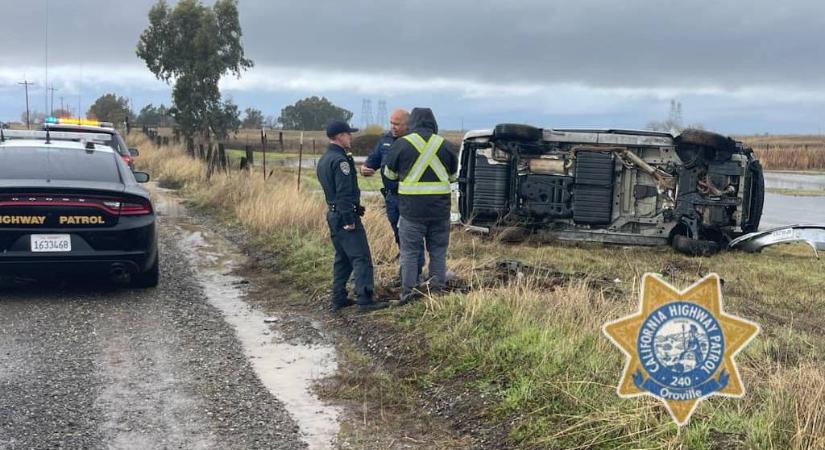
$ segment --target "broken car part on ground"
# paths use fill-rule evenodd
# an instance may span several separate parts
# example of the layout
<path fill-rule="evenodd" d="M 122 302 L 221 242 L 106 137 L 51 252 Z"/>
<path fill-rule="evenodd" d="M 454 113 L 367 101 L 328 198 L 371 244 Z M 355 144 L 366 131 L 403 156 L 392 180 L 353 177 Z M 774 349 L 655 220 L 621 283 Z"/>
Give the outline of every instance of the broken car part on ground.
<path fill-rule="evenodd" d="M 741 249 L 750 252 L 758 252 L 766 247 L 778 244 L 801 242 L 807 243 L 814 251 L 815 255 L 819 257 L 818 250 L 825 250 L 825 225 L 791 225 L 793 226 L 781 227 L 747 234 L 731 241 L 729 247 L 735 249 Z"/>

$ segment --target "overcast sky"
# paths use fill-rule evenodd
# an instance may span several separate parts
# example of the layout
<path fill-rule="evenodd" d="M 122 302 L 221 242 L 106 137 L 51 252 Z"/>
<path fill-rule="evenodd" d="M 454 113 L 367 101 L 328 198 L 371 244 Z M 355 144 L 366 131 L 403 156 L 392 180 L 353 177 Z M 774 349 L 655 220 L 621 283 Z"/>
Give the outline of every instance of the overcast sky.
<path fill-rule="evenodd" d="M 388 107 L 432 106 L 443 128 L 488 128 L 498 122 L 524 122 L 544 126 L 644 127 L 649 121 L 666 118 L 671 98 L 682 102 L 684 121 L 728 133 L 819 133 L 825 131 L 825 1 L 744 1 L 598 0 L 558 1 L 426 0 L 405 2 L 318 0 L 287 1 L 239 0 L 244 49 L 256 65 L 239 79 L 227 78 L 222 82 L 223 92 L 243 108 L 252 106 L 274 116 L 286 105 L 309 95 L 323 95 L 356 113 L 353 122 L 361 124 L 362 99 L 387 102 Z M 46 15 L 46 0 L 3 0 L 3 25 L 0 29 L 0 119 L 17 120 L 26 105 L 20 80 L 33 80 L 30 97 L 33 110 L 45 110 L 46 30 L 48 22 L 48 80 L 56 89 L 54 102 L 85 110 L 95 98 L 107 92 L 130 97 L 135 105 L 169 103 L 170 87 L 155 79 L 134 54 L 138 36 L 147 25 L 152 0 L 51 0 Z"/>

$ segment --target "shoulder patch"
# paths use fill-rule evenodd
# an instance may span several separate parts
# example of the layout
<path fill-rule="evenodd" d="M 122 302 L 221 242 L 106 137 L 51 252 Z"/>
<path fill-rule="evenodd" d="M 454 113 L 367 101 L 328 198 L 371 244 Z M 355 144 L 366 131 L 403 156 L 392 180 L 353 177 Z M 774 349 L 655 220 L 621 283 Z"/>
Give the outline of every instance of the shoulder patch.
<path fill-rule="evenodd" d="M 341 170 L 344 175 L 348 175 L 352 172 L 351 171 L 350 165 L 348 161 L 341 161 L 339 166 Z"/>

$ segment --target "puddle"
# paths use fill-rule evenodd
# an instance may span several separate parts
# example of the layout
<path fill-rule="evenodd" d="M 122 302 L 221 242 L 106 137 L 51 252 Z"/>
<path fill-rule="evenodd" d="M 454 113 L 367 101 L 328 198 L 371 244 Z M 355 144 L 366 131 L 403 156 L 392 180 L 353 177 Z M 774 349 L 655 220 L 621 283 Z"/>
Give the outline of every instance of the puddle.
<path fill-rule="evenodd" d="M 792 196 L 768 192 L 765 196 L 763 214 L 759 228 L 763 230 L 780 226 L 798 224 L 825 224 L 825 198 L 813 196 Z M 825 190 L 825 174 L 806 174 L 782 172 L 765 172 L 766 188 L 801 190 Z"/>
<path fill-rule="evenodd" d="M 792 196 L 770 193 L 766 193 L 765 198 L 762 218 L 760 224 L 760 230 L 786 225 L 801 224 L 825 224 L 825 198 L 812 196 L 810 197 L 796 196 Z"/>
<path fill-rule="evenodd" d="M 270 316 L 244 302 L 246 280 L 232 274 L 245 258 L 236 253 L 231 245 L 221 237 L 185 220 L 175 220 L 175 226 L 181 235 L 180 248 L 194 264 L 199 280 L 210 303 L 222 312 L 227 322 L 233 326 L 246 355 L 264 386 L 283 403 L 300 428 L 303 439 L 311 449 L 325 449 L 330 447 L 339 430 L 340 408 L 322 403 L 310 390 L 315 381 L 332 375 L 338 370 L 334 346 L 323 343 L 322 339 L 297 339 L 283 334 L 279 329 L 283 324 L 301 322 L 305 328 L 298 335 L 324 336 L 319 323 L 302 317 Z M 156 204 L 160 215 L 182 219 L 184 208 L 169 196 L 165 196 L 156 191 Z"/>

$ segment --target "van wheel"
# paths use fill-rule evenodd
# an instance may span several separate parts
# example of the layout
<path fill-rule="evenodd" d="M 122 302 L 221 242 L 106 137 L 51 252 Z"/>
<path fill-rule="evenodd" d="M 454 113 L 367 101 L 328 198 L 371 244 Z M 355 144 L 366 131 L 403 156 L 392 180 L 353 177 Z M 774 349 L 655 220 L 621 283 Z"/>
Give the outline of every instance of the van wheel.
<path fill-rule="evenodd" d="M 137 288 L 152 288 L 157 286 L 159 282 L 159 256 L 156 256 L 154 263 L 147 271 L 139 273 L 133 274 L 131 278 L 131 286 Z"/>
<path fill-rule="evenodd" d="M 507 140 L 530 141 L 532 142 L 541 140 L 543 136 L 543 132 L 541 128 L 538 128 L 527 125 L 517 124 L 498 124 L 494 130 L 494 137 L 497 139 Z"/>
<path fill-rule="evenodd" d="M 683 235 L 674 235 L 672 242 L 672 248 L 678 252 L 692 256 L 710 256 L 719 252 L 720 250 L 720 244 L 713 241 L 697 239 L 692 239 Z"/>

